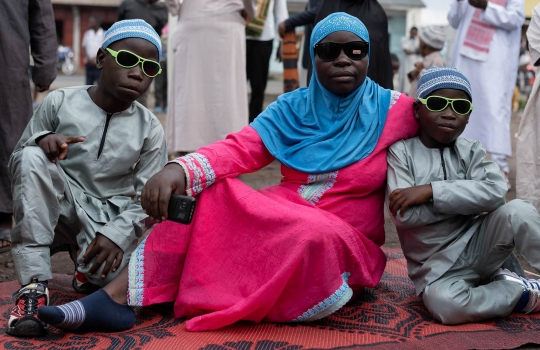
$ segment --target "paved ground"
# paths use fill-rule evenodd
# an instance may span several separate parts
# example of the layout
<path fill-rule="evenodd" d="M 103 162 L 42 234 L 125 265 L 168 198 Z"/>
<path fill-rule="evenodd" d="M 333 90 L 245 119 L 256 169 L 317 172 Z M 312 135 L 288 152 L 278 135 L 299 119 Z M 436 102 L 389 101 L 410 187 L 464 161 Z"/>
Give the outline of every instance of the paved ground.
<path fill-rule="evenodd" d="M 255 173 L 240 176 L 240 179 L 253 188 L 258 189 L 271 185 L 280 183 L 280 170 L 278 162 L 275 162 L 267 167 Z M 10 251 L 0 254 L 0 282 L 10 280 L 17 279 L 16 278 Z M 53 273 L 67 273 L 72 274 L 74 269 L 73 265 L 67 253 L 59 253 L 52 258 Z M 390 247 L 399 247 L 399 241 L 397 237 L 396 231 L 385 209 L 385 219 L 386 241 L 385 246 Z M 84 77 L 80 76 L 72 76 L 68 77 L 60 75 L 50 88 L 54 89 L 67 86 L 80 85 L 84 84 Z M 271 103 L 282 91 L 282 83 L 278 80 L 270 80 L 267 90 L 266 104 Z M 513 187 L 507 194 L 507 200 L 515 199 L 515 160 L 512 156 L 510 160 L 510 166 L 511 170 L 510 177 Z M 511 127 L 513 148 L 515 148 L 515 138 L 521 117 L 521 112 L 516 112 L 513 117 Z M 164 123 L 165 119 L 165 114 L 157 114 L 158 118 Z M 522 263 L 529 271 L 533 271 L 526 262 L 521 259 Z M 149 106 L 153 106 L 153 97 L 149 96 Z M 42 100 L 45 94 L 40 94 L 39 100 Z"/>

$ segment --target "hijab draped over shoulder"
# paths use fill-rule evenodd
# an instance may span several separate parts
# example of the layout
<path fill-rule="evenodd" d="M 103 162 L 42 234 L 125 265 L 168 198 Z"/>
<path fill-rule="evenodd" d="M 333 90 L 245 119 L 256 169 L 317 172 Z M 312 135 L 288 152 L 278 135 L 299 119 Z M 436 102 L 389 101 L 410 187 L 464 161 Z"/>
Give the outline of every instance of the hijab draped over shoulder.
<path fill-rule="evenodd" d="M 283 164 L 293 169 L 308 173 L 321 173 L 338 170 L 363 159 L 369 155 L 376 146 L 385 124 L 391 97 L 391 91 L 383 88 L 367 77 L 360 87 L 345 97 L 335 95 L 322 86 L 314 69 L 309 88 L 301 88 L 278 97 L 277 101 L 268 106 L 250 125 L 257 131 L 269 152 Z M 347 31 L 353 33 L 366 42 L 370 41 L 367 29 L 360 20 L 340 11 L 329 16 L 317 24 L 312 34 L 310 44 L 310 52 L 313 66 L 315 67 L 314 46 L 331 33 L 339 31 Z"/>

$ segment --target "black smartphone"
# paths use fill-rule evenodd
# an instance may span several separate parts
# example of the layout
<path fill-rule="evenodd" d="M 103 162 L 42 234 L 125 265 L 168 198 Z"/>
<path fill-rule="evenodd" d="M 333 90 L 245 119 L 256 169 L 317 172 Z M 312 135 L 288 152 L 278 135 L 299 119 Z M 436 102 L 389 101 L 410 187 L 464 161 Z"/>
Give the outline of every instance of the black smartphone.
<path fill-rule="evenodd" d="M 181 195 L 176 194 L 172 194 L 169 201 L 168 210 L 168 220 L 184 224 L 190 224 L 193 216 L 196 203 L 196 199 L 192 197 Z"/>

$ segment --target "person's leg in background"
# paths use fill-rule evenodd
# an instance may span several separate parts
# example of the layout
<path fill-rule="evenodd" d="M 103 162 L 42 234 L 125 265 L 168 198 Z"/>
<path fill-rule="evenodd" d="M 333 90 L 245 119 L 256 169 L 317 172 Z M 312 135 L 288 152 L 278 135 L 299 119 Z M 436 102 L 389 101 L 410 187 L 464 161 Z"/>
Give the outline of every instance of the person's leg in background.
<path fill-rule="evenodd" d="M 31 65 L 29 68 L 28 73 L 29 71 L 29 78 L 32 88 L 32 107 L 34 110 L 38 107 L 37 98 L 38 94 L 37 87 L 35 83 L 33 83 L 32 78 L 33 68 L 35 68 Z M 1 248 L 1 244 L 0 242 L 0 246 Z M 0 235 L 1 237 L 1 233 Z"/>
<path fill-rule="evenodd" d="M 8 163 L 11 152 L 15 143 L 13 140 L 3 139 L 0 138 L 0 251 L 9 250 L 11 240 L 10 233 L 12 226 L 12 217 L 13 207 L 12 203 L 11 182 L 8 167 Z M 12 131 L 8 126 L 10 125 L 9 120 L 6 120 L 0 127 L 0 134 L 5 135 Z"/>
<path fill-rule="evenodd" d="M 154 112 L 157 113 L 165 112 L 165 108 L 167 107 L 167 72 L 166 67 L 167 65 L 166 60 L 160 62 L 161 67 L 163 71 L 154 78 L 155 90 L 154 95 L 155 93 L 155 103 Z"/>
<path fill-rule="evenodd" d="M 250 82 L 251 90 L 251 98 L 249 104 L 249 120 L 250 124 L 262 111 L 264 102 L 264 95 L 268 79 L 269 63 L 273 46 L 273 40 L 263 41 L 247 39 L 246 42 L 246 69 L 247 77 Z"/>
<path fill-rule="evenodd" d="M 94 85 L 98 83 L 100 76 L 101 71 L 94 65 L 91 65 L 87 63 L 85 67 L 86 69 L 86 85 Z"/>
<path fill-rule="evenodd" d="M 85 84 L 88 85 L 93 85 L 92 68 L 92 66 L 87 63 L 85 64 L 86 76 Z"/>
<path fill-rule="evenodd" d="M 490 154 L 491 160 L 497 164 L 500 168 L 503 173 L 507 183 L 508 189 L 509 191 L 511 188 L 511 184 L 509 178 L 509 171 L 508 156 L 501 154 L 491 152 Z"/>

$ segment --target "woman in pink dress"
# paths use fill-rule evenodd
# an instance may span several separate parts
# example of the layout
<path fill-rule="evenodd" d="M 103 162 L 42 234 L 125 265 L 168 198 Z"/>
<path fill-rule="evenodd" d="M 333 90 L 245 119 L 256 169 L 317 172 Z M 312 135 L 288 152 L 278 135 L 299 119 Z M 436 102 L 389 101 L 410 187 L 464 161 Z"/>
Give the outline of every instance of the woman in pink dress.
<path fill-rule="evenodd" d="M 92 330 L 120 330 L 132 327 L 136 317 L 129 306 L 141 306 L 174 301 L 175 317 L 188 317 L 187 329 L 193 331 L 212 330 L 229 325 L 239 320 L 282 322 L 316 320 L 335 312 L 365 287 L 374 287 L 379 282 L 387 261 L 380 247 L 384 244 L 383 211 L 387 167 L 386 160 L 387 148 L 398 140 L 412 137 L 418 129 L 413 114 L 413 100 L 397 92 L 384 89 L 366 77 L 369 58 L 369 35 L 361 21 L 344 13 L 333 13 L 316 26 L 311 38 L 311 55 L 315 69 L 309 88 L 303 88 L 281 96 L 251 124 L 237 133 L 169 163 L 146 184 L 141 199 L 142 207 L 159 223 L 132 255 L 129 267 L 103 289 L 80 300 L 58 307 L 42 307 L 37 311 L 43 321 L 63 329 Z M 282 179 L 280 184 L 258 191 L 251 189 L 236 178 L 239 174 L 257 171 L 276 159 L 281 162 Z M 198 202 L 192 224 L 186 225 L 166 221 L 168 204 L 171 192 L 196 197 Z"/>

